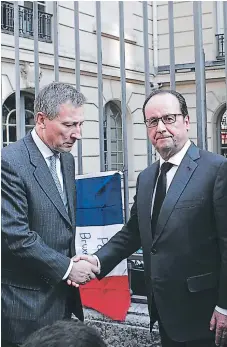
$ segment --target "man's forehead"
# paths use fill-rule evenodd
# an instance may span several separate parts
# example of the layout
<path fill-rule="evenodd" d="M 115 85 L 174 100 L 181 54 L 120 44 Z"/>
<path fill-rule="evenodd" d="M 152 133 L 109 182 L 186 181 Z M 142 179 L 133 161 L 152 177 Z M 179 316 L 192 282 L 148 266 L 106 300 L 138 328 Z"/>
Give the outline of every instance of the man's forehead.
<path fill-rule="evenodd" d="M 67 101 L 61 104 L 60 104 L 59 108 L 60 110 L 63 109 L 76 109 L 81 108 L 82 110 L 82 106 L 77 105 L 79 106 L 77 106 L 73 104 L 70 100 L 67 100 Z"/>
<path fill-rule="evenodd" d="M 153 96 L 151 98 L 148 102 L 145 108 L 145 111 L 147 107 L 147 109 L 159 107 L 169 107 L 180 108 L 180 105 L 178 99 L 173 95 L 169 93 L 161 93 Z"/>

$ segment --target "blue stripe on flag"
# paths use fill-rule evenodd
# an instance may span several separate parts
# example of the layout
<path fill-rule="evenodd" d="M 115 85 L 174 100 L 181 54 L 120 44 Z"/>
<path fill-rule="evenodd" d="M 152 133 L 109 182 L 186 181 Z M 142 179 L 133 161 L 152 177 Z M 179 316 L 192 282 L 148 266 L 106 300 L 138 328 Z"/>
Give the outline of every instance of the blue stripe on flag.
<path fill-rule="evenodd" d="M 76 190 L 77 194 L 76 211 L 76 225 L 81 227 L 86 226 L 97 226 L 117 224 L 123 224 L 123 211 L 122 207 L 121 184 L 121 175 L 118 173 L 114 173 L 116 174 L 100 177 L 83 178 L 76 180 Z"/>

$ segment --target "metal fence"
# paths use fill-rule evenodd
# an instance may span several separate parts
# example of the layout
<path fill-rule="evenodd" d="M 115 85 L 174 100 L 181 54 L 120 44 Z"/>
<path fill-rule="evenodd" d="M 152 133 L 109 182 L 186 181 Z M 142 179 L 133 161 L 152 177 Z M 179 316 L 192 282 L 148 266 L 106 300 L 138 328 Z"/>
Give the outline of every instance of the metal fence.
<path fill-rule="evenodd" d="M 20 60 L 19 41 L 20 36 L 33 38 L 34 42 L 35 88 L 35 95 L 37 95 L 39 88 L 39 39 L 48 42 L 54 41 L 54 67 L 55 81 L 59 80 L 58 10 L 58 5 L 56 1 L 53 2 L 53 15 L 38 10 L 38 3 L 34 0 L 32 9 L 24 7 L 18 5 L 18 0 L 13 3 L 1 2 L 2 15 L 1 13 L 1 27 L 3 32 L 14 34 L 15 44 L 15 76 L 16 86 L 15 90 L 16 104 L 16 123 L 17 139 L 21 138 L 23 123 L 20 114 L 20 69 L 19 64 Z M 204 149 L 207 149 L 206 118 L 206 92 L 205 67 L 202 32 L 202 20 L 201 1 L 193 1 L 194 27 L 195 57 L 196 97 L 197 132 L 198 146 Z M 124 15 L 124 2 L 119 0 L 119 29 L 120 63 L 121 100 L 124 164 L 124 202 L 125 222 L 129 219 L 128 164 L 127 132 L 126 119 L 126 91 L 125 58 Z M 105 171 L 104 130 L 103 123 L 104 119 L 103 100 L 102 45 L 101 32 L 101 2 L 96 1 L 96 23 L 98 86 L 99 137 L 100 141 L 100 171 Z M 144 56 L 145 96 L 148 96 L 150 92 L 150 81 L 148 35 L 148 5 L 146 1 L 143 1 L 143 38 Z M 174 90 L 176 85 L 175 78 L 176 69 L 175 60 L 174 35 L 173 2 L 169 0 L 168 5 L 169 35 L 170 53 L 170 87 Z M 80 48 L 79 25 L 79 4 L 76 0 L 74 3 L 74 30 L 75 52 L 75 65 L 76 87 L 80 91 Z M 218 48 L 217 59 L 225 59 L 226 83 L 227 81 L 227 2 L 224 2 L 224 34 L 216 35 Z M 78 141 L 78 173 L 83 174 L 82 149 L 82 141 Z M 147 164 L 150 165 L 152 161 L 152 148 L 150 142 L 147 140 Z M 136 260 L 141 261 L 141 255 L 137 255 Z"/>

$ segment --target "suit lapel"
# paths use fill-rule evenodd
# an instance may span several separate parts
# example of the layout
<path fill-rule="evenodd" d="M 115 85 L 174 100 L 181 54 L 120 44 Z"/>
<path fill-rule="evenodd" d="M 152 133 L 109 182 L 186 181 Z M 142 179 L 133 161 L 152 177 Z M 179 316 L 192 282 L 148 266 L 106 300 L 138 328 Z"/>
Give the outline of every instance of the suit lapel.
<path fill-rule="evenodd" d="M 199 152 L 199 148 L 192 144 L 183 159 L 173 179 L 169 188 L 165 199 L 162 206 L 159 216 L 157 224 L 157 230 L 153 241 L 153 245 L 155 243 L 162 233 L 175 206 L 177 202 L 182 194 L 198 164 L 194 160 L 200 158 Z"/>
<path fill-rule="evenodd" d="M 34 176 L 41 188 L 49 198 L 62 216 L 71 226 L 71 223 L 68 215 L 59 193 L 52 177 L 49 169 L 41 153 L 38 149 L 33 140 L 31 134 L 28 134 L 24 139 L 24 141 L 30 156 L 30 160 L 32 164 L 35 168 L 34 172 Z"/>

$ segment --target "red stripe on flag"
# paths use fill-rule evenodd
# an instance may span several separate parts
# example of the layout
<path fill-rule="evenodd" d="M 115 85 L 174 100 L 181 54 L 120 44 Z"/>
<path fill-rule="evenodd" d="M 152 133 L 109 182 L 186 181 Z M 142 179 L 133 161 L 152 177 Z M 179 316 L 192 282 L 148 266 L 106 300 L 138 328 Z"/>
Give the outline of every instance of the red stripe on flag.
<path fill-rule="evenodd" d="M 88 283 L 79 287 L 81 296 L 82 304 L 87 307 L 94 309 L 99 312 L 115 320 L 123 321 L 126 318 L 127 312 L 130 306 L 131 300 L 128 280 L 128 276 L 110 276 L 104 278 L 100 281 L 96 279 L 92 280 Z"/>

